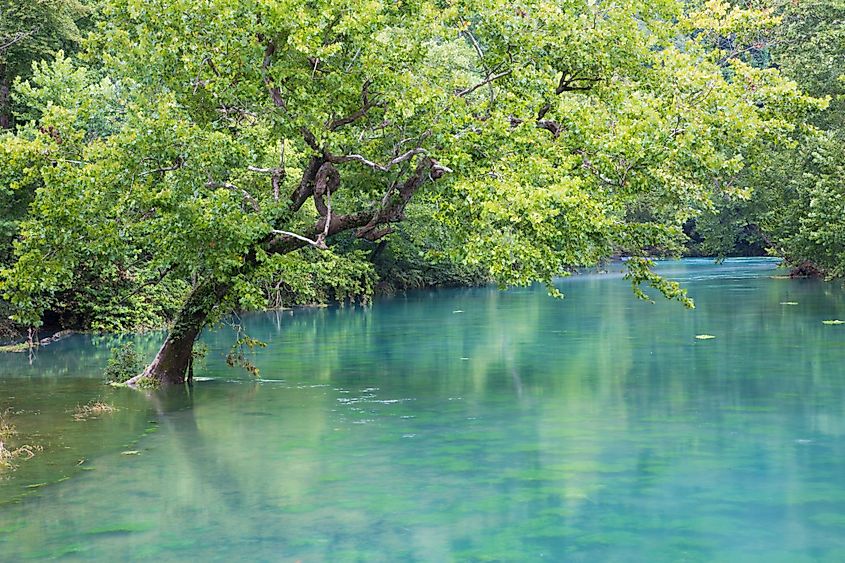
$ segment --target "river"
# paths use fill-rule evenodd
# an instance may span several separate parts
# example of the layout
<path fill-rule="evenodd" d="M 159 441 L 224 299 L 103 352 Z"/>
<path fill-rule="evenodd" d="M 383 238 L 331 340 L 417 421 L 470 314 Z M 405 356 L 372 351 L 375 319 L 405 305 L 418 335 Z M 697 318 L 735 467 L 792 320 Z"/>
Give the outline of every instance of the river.
<path fill-rule="evenodd" d="M 565 300 L 550 299 L 542 287 L 501 291 L 491 288 L 421 291 L 379 300 L 371 307 L 329 307 L 248 315 L 242 321 L 249 334 L 269 344 L 254 354 L 260 380 L 225 365 L 223 358 L 233 339 L 228 327 L 204 335 L 210 351 L 192 391 L 174 390 L 151 395 L 103 386 L 99 379 L 114 339 L 79 334 L 42 349 L 30 365 L 25 355 L 0 356 L 0 409 L 12 408 L 21 439 L 45 449 L 0 483 L 0 560 L 301 561 L 808 561 L 845 560 L 845 327 L 822 322 L 845 318 L 845 292 L 840 284 L 779 279 L 775 260 L 735 258 L 718 265 L 704 259 L 661 263 L 660 272 L 685 284 L 698 307 L 693 311 L 658 298 L 655 304 L 637 301 L 620 275 L 579 275 L 559 281 Z M 118 411 L 85 421 L 74 420 L 73 409 L 94 400 L 108 402 Z M 142 350 L 153 353 L 160 334 L 135 337 Z"/>

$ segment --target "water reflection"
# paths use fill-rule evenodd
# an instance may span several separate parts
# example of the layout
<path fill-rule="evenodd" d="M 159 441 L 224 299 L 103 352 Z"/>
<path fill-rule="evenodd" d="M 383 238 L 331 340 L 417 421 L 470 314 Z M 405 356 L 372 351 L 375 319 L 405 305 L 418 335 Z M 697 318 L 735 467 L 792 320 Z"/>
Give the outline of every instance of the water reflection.
<path fill-rule="evenodd" d="M 845 327 L 822 325 L 824 318 L 845 318 L 843 291 L 836 285 L 770 279 L 773 262 L 747 259 L 718 266 L 698 261 L 664 265 L 665 272 L 686 282 L 699 307 L 690 313 L 671 303 L 634 302 L 624 281 L 611 276 L 582 276 L 560 283 L 568 299 L 554 302 L 541 289 L 432 291 L 385 300 L 370 308 L 316 309 L 245 317 L 248 333 L 271 344 L 256 356 L 261 382 L 227 369 L 221 360 L 232 341 L 225 329 L 206 335 L 210 356 L 200 374 L 213 380 L 146 400 L 137 393 L 100 389 L 87 375 L 104 360 L 83 337 L 43 350 L 32 373 L 23 368 L 0 379 L 1 389 L 40 413 L 21 422 L 31 426 L 40 415 L 62 430 L 64 445 L 89 455 L 91 471 L 73 473 L 71 480 L 45 487 L 0 511 L 0 550 L 11 558 L 64 556 L 73 559 L 101 559 L 400 560 L 754 560 L 840 559 L 845 551 L 844 386 L 838 373 L 845 353 Z M 112 420 L 73 425 L 56 413 L 62 401 L 104 392 L 122 409 Z M 33 478 L 24 471 L 1 494 Z M 702 332 L 717 336 L 712 340 L 695 340 Z M 43 461 L 62 459 L 54 450 Z"/>

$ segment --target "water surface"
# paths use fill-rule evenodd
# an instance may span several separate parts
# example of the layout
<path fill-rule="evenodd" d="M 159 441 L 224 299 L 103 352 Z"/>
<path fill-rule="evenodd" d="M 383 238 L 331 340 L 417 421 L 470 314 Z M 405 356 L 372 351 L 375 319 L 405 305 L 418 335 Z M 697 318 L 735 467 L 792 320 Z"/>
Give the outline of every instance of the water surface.
<path fill-rule="evenodd" d="M 174 391 L 152 395 L 105 387 L 98 381 L 113 341 L 79 335 L 41 350 L 31 366 L 22 355 L 0 355 L 0 408 L 14 407 L 21 437 L 46 449 L 0 486 L 0 560 L 51 558 L 71 560 L 442 561 L 712 561 L 834 561 L 845 559 L 845 326 L 823 325 L 822 320 L 845 319 L 845 294 L 840 284 L 776 279 L 775 261 L 739 258 L 720 265 L 701 260 L 664 263 L 660 271 L 684 283 L 698 304 L 694 312 L 661 300 L 654 304 L 636 301 L 619 275 L 583 275 L 560 281 L 566 300 L 552 300 L 541 287 L 501 292 L 489 288 L 417 292 L 376 302 L 375 306 L 297 310 L 249 316 L 242 320 L 249 334 L 270 344 L 255 355 L 260 381 L 227 367 L 222 359 L 233 340 L 227 328 L 205 335 L 210 355 L 192 392 Z M 117 413 L 82 422 L 73 421 L 72 408 L 96 398 L 117 406 Z M 160 335 L 137 338 L 152 353 Z"/>

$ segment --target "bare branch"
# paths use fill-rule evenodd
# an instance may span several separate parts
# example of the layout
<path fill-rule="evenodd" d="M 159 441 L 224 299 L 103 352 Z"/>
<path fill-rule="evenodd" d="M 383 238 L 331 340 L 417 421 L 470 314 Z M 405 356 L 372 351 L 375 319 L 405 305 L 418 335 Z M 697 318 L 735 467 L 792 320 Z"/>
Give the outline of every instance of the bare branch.
<path fill-rule="evenodd" d="M 274 201 L 279 201 L 280 195 L 280 185 L 282 181 L 286 176 L 285 155 L 286 141 L 282 138 L 281 144 L 279 162 L 279 166 L 276 171 L 272 176 L 271 181 L 273 191 Z"/>
<path fill-rule="evenodd" d="M 333 214 L 329 220 L 328 215 L 321 217 L 305 236 L 288 231 L 274 230 L 269 234 L 274 235 L 266 240 L 264 248 L 268 253 L 281 254 L 293 251 L 306 245 L 322 248 L 319 243 L 324 243 L 330 237 L 341 232 L 358 229 L 357 234 L 360 238 L 375 239 L 385 236 L 391 230 L 378 227 L 399 221 L 404 217 L 404 208 L 418 188 L 428 181 L 440 179 L 449 169 L 430 158 L 423 158 L 417 165 L 415 172 L 399 186 L 395 201 L 386 207 L 373 208 L 348 214 Z M 323 241 L 317 240 L 322 235 Z"/>
<path fill-rule="evenodd" d="M 253 166 L 248 166 L 247 169 L 252 172 L 269 175 L 271 176 L 271 182 L 274 200 L 278 201 L 280 197 L 280 189 L 281 181 L 286 178 L 285 157 L 285 141 L 282 140 L 280 153 L 279 166 L 272 168 L 265 168 Z"/>
<path fill-rule="evenodd" d="M 452 170 L 440 164 L 429 156 L 419 161 L 414 172 L 401 185 L 391 185 L 384 197 L 381 206 L 373 215 L 369 222 L 357 231 L 356 236 L 370 240 L 376 240 L 374 233 L 375 228 L 383 224 L 399 222 L 403 219 L 406 206 L 419 188 L 428 180 L 436 180 Z M 386 232 L 378 236 L 385 236 Z"/>
<path fill-rule="evenodd" d="M 478 41 L 469 29 L 469 25 L 463 33 L 469 39 L 477 54 L 481 65 L 487 77 L 490 77 L 493 73 L 486 62 L 483 51 Z M 495 100 L 495 93 L 492 85 L 492 81 L 488 81 L 487 84 L 489 87 L 489 96 L 490 106 L 492 106 Z"/>
<path fill-rule="evenodd" d="M 318 145 L 315 135 L 306 127 L 302 126 L 300 130 L 306 143 L 317 153 L 322 153 L 323 149 Z"/>
<path fill-rule="evenodd" d="M 0 52 L 4 51 L 19 42 L 34 34 L 37 29 L 33 29 L 28 31 L 23 32 L 19 32 L 12 36 L 7 38 L 2 39 L 3 43 L 0 46 Z"/>
<path fill-rule="evenodd" d="M 272 63 L 272 58 L 276 50 L 276 44 L 272 41 L 268 41 L 266 45 L 261 70 L 263 80 L 267 89 L 271 96 L 274 105 L 284 110 L 287 110 L 286 103 L 278 86 L 274 85 L 273 81 L 269 74 L 269 68 Z"/>
<path fill-rule="evenodd" d="M 386 172 L 392 167 L 408 160 L 416 155 L 428 153 L 425 149 L 418 147 L 406 152 L 396 157 L 384 165 L 379 164 L 367 159 L 361 155 L 357 154 L 353 154 L 341 156 L 329 155 L 326 160 L 333 163 L 342 163 L 354 161 L 360 162 L 365 165 L 375 170 Z"/>
<path fill-rule="evenodd" d="M 321 250 L 327 250 L 327 246 L 323 241 L 319 240 L 312 240 L 308 238 L 298 234 L 292 232 L 281 230 L 274 229 L 270 232 L 277 235 L 281 235 L 293 238 L 306 243 L 317 248 Z"/>
<path fill-rule="evenodd" d="M 322 232 L 317 238 L 317 242 L 325 246 L 325 241 L 328 236 L 332 220 L 331 193 L 331 189 L 327 184 L 326 189 L 326 200 L 325 204 L 326 206 L 325 223 L 324 228 Z"/>
<path fill-rule="evenodd" d="M 603 81 L 603 77 L 591 77 L 585 78 L 579 77 L 579 72 L 571 73 L 563 72 L 558 85 L 555 91 L 556 96 L 565 92 L 580 91 L 588 91 L 592 89 L 595 83 Z M 587 85 L 574 85 L 578 82 L 585 82 L 590 83 Z"/>
<path fill-rule="evenodd" d="M 299 184 L 290 196 L 291 202 L 291 210 L 298 211 L 313 193 L 314 187 L 314 182 L 318 172 L 323 164 L 327 161 L 323 156 L 313 156 L 303 172 Z"/>
<path fill-rule="evenodd" d="M 315 206 L 319 214 L 324 217 L 331 213 L 329 208 L 324 200 L 324 196 L 333 191 L 340 185 L 340 175 L 331 163 L 327 162 L 320 167 L 315 178 L 313 195 Z"/>

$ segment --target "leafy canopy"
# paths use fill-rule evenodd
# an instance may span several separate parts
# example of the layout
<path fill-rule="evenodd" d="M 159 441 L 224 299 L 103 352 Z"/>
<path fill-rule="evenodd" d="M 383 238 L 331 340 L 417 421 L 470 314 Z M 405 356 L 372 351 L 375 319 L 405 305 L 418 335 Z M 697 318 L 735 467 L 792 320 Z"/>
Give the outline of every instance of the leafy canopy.
<path fill-rule="evenodd" d="M 3 139 L 0 177 L 6 190 L 34 192 L 34 200 L 16 246 L 17 263 L 3 274 L 3 285 L 22 322 L 35 322 L 51 299 L 77 282 L 82 271 L 114 267 L 119 275 L 151 280 L 215 280 L 233 288 L 229 299 L 248 303 L 272 255 L 290 250 L 304 238 L 319 247 L 327 234 L 373 241 L 389 233 L 389 224 L 423 213 L 442 231 L 442 253 L 473 268 L 485 269 L 503 285 L 548 281 L 572 266 L 591 265 L 616 253 L 628 254 L 633 284 L 650 283 L 669 296 L 689 302 L 678 287 L 651 274 L 647 255 L 676 252 L 683 241 L 682 223 L 711 205 L 713 196 L 748 197 L 740 173 L 763 148 L 790 142 L 796 120 L 817 103 L 778 73 L 728 56 L 715 38 L 752 33 L 773 22 L 771 12 L 733 9 L 715 0 L 694 11 L 673 0 L 598 3 L 586 0 L 502 2 L 497 0 L 411 1 L 347 0 L 111 0 L 104 9 L 100 28 L 88 38 L 86 60 L 102 60 L 102 68 L 80 68 L 61 58 L 18 85 L 17 96 L 38 109 L 16 134 Z"/>

